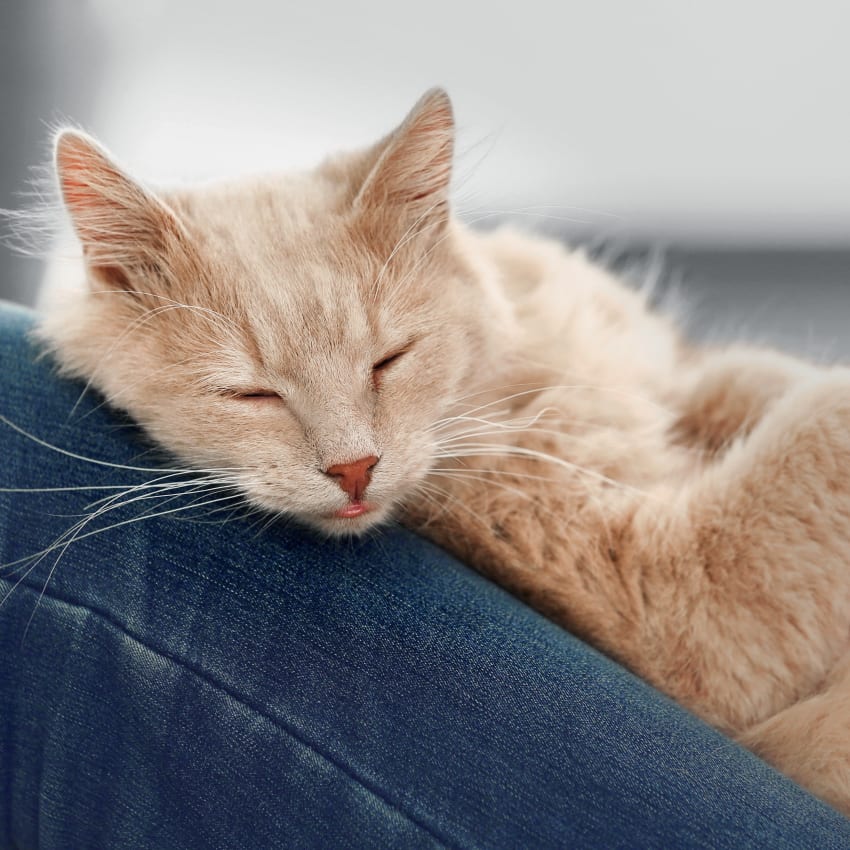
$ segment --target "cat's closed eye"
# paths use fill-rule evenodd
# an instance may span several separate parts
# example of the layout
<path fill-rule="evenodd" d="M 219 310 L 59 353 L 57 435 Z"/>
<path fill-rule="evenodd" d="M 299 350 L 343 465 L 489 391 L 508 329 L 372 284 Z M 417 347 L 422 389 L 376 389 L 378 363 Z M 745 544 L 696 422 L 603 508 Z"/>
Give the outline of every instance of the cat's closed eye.
<path fill-rule="evenodd" d="M 410 343 L 402 348 L 391 353 L 374 363 L 372 367 L 372 377 L 373 383 L 376 389 L 380 387 L 382 376 L 389 368 L 408 352 L 410 348 Z"/>
<path fill-rule="evenodd" d="M 273 403 L 282 402 L 283 400 L 279 393 L 270 389 L 251 389 L 247 390 L 233 389 L 222 390 L 221 394 L 226 397 L 238 401 L 242 401 L 258 403 Z"/>

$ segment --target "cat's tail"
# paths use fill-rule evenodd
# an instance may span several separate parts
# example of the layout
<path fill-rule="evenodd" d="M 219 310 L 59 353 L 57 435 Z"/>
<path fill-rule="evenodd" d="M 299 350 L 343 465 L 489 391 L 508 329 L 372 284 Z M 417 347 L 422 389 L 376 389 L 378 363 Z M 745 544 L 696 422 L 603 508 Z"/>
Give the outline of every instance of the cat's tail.
<path fill-rule="evenodd" d="M 738 738 L 740 742 L 796 781 L 850 817 L 850 653 L 834 667 L 819 691 L 753 727 Z"/>

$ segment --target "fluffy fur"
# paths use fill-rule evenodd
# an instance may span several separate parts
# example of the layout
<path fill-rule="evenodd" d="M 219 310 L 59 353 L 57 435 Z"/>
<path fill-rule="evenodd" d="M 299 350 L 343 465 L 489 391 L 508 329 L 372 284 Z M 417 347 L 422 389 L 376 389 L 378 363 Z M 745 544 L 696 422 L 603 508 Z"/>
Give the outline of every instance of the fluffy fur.
<path fill-rule="evenodd" d="M 40 333 L 68 374 L 86 379 L 189 465 L 229 469 L 249 502 L 336 534 L 361 532 L 395 514 L 564 626 L 589 641 L 850 815 L 850 475 L 850 375 L 758 349 L 694 349 L 636 293 L 561 245 L 506 230 L 485 234 L 469 231 L 451 216 L 448 197 L 453 141 L 452 109 L 445 93 L 433 90 L 420 101 L 399 128 L 368 150 L 331 158 L 309 173 L 154 193 L 127 176 L 94 141 L 74 130 L 57 136 L 56 163 L 62 194 L 84 251 L 85 267 L 47 300 Z M 359 516 L 338 515 L 352 500 L 328 469 L 369 456 L 378 457 Z"/>

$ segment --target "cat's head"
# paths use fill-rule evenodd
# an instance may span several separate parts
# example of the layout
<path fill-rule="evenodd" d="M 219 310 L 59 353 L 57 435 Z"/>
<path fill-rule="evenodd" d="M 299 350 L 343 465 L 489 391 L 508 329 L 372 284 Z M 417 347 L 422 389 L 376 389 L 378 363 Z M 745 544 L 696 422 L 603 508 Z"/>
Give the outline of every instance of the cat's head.
<path fill-rule="evenodd" d="M 88 380 L 114 404 L 128 411 L 158 442 L 193 466 L 231 470 L 242 491 L 257 505 L 298 518 L 331 533 L 360 532 L 377 523 L 413 491 L 435 461 L 435 428 L 455 400 L 474 389 L 491 363 L 507 315 L 448 207 L 454 132 L 451 104 L 444 91 L 427 92 L 397 129 L 366 151 L 332 157 L 311 172 L 154 193 L 131 178 L 89 136 L 68 129 L 57 136 L 55 166 L 62 195 L 84 253 L 85 283 L 49 303 L 41 332 L 68 373 Z"/>

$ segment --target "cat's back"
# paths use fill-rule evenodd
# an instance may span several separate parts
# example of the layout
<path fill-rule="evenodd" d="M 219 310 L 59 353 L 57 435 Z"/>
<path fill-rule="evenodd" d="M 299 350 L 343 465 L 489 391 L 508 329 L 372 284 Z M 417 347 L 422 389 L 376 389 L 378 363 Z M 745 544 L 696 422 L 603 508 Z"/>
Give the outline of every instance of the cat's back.
<path fill-rule="evenodd" d="M 648 486 L 686 474 L 690 462 L 670 440 L 670 428 L 676 420 L 677 387 L 688 379 L 687 351 L 670 318 L 651 309 L 646 295 L 592 262 L 582 251 L 571 251 L 558 241 L 504 228 L 488 233 L 468 235 L 472 245 L 493 265 L 500 290 L 511 305 L 519 331 L 507 356 L 511 363 L 502 375 L 499 388 L 485 398 L 480 412 L 491 419 L 524 427 L 488 437 L 520 447 L 526 454 L 505 464 L 523 475 L 539 474 L 542 467 L 550 477 L 576 479 L 574 464 L 593 472 L 577 476 L 583 490 L 605 484 L 596 474 L 637 486 Z M 553 467 L 541 455 L 554 456 L 567 464 Z"/>
<path fill-rule="evenodd" d="M 520 330 L 515 353 L 517 364 L 526 363 L 529 372 L 548 372 L 562 384 L 615 388 L 661 401 L 669 396 L 685 356 L 685 346 L 671 319 L 651 308 L 645 293 L 619 279 L 588 258 L 583 250 L 571 250 L 560 242 L 507 227 L 474 236 L 476 243 L 496 267 L 501 290 L 512 305 Z M 622 397 L 611 406 L 598 399 L 603 408 L 623 409 Z"/>
<path fill-rule="evenodd" d="M 671 320 L 650 308 L 645 293 L 627 284 L 588 258 L 583 250 L 571 250 L 559 241 L 504 227 L 489 233 L 475 235 L 476 242 L 498 268 L 501 288 L 512 303 L 523 330 L 523 354 L 554 366 L 610 384 L 637 384 L 662 387 L 682 357 L 682 341 Z"/>

